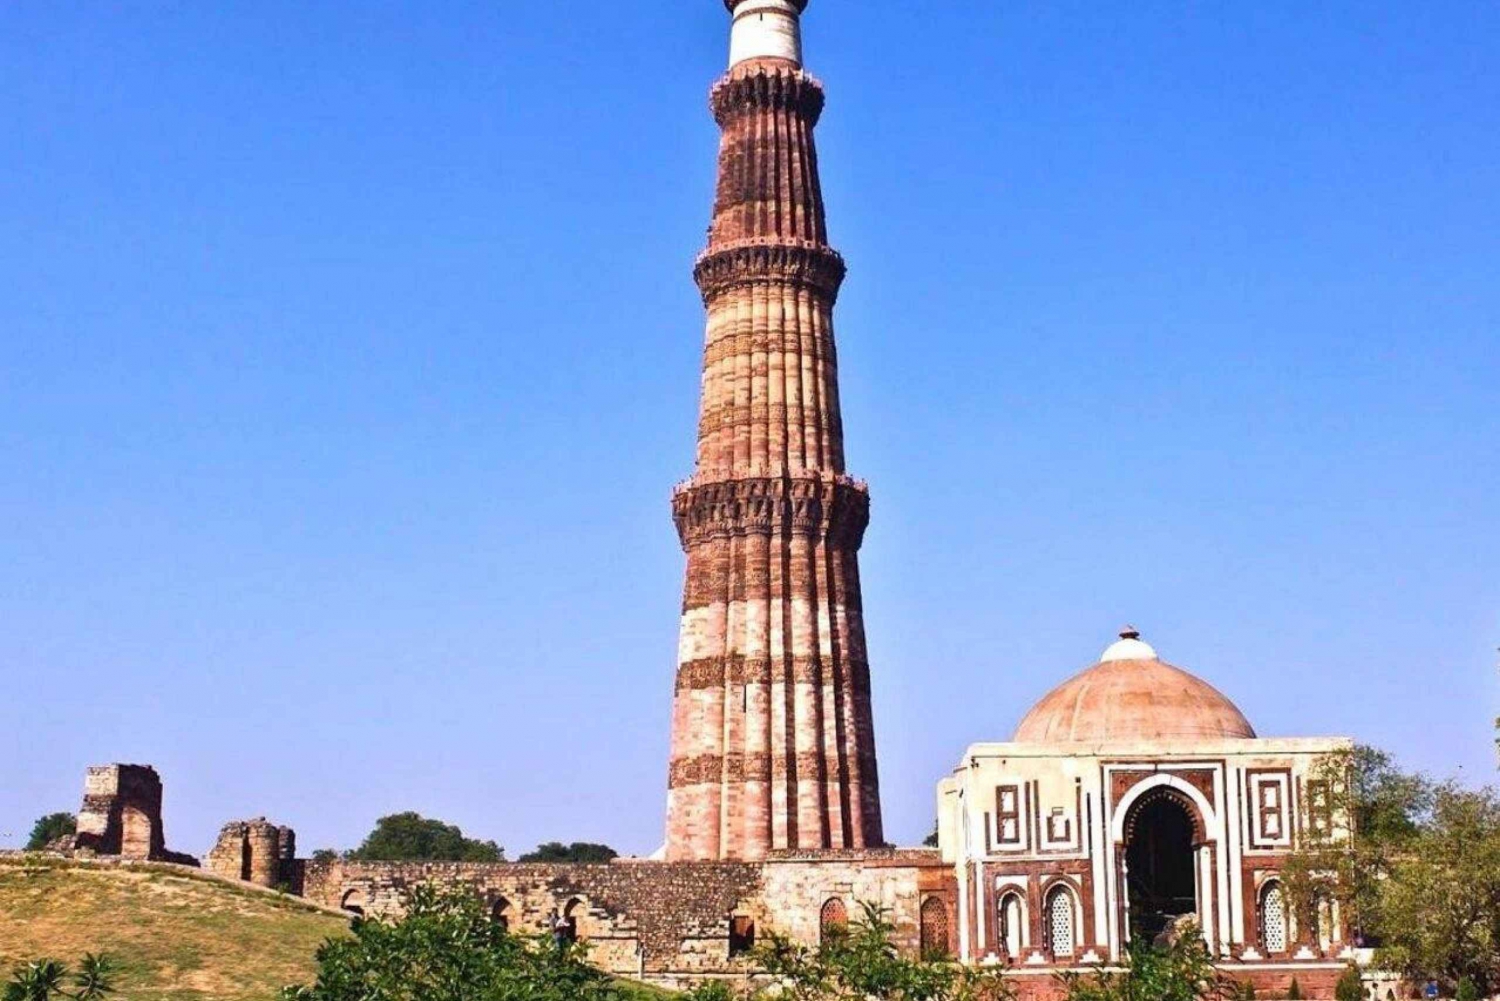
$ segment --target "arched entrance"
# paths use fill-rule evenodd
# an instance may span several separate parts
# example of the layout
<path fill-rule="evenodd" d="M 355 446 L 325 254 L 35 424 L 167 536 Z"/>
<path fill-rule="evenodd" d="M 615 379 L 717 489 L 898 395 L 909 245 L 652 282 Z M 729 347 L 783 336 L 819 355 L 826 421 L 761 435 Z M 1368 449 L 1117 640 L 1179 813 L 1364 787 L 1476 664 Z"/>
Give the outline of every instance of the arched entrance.
<path fill-rule="evenodd" d="M 1199 913 L 1197 894 L 1197 824 L 1193 806 L 1175 791 L 1164 788 L 1144 796 L 1132 809 L 1126 825 L 1126 883 L 1130 936 L 1133 941 L 1153 941 L 1182 917 Z"/>

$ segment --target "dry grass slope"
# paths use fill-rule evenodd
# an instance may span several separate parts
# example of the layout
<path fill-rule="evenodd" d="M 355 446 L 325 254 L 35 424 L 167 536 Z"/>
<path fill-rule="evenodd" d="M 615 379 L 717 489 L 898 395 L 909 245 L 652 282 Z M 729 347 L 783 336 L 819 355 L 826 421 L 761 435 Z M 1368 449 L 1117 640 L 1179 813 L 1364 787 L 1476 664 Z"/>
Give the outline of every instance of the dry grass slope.
<path fill-rule="evenodd" d="M 317 946 L 329 937 L 348 933 L 345 920 L 287 899 L 160 867 L 132 868 L 98 867 L 34 857 L 0 859 L 0 969 L 7 973 L 18 962 L 46 955 L 74 963 L 87 951 L 108 953 L 121 963 L 120 997 L 134 1001 L 268 1001 L 282 985 L 311 980 Z"/>

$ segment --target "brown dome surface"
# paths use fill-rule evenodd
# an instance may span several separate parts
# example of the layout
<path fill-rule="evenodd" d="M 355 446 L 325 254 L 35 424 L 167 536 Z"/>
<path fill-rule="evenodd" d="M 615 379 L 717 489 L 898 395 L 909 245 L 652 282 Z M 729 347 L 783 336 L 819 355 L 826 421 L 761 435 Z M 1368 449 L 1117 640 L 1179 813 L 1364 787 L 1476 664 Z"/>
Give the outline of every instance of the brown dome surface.
<path fill-rule="evenodd" d="M 1112 657 L 1106 651 L 1106 659 L 1057 687 L 1033 707 L 1016 730 L 1014 741 L 1023 743 L 1102 742 L 1205 739 L 1254 739 L 1257 735 L 1248 720 L 1226 696 L 1196 676 L 1153 657 L 1130 658 Z M 1146 652 L 1155 653 L 1144 644 L 1137 644 Z"/>

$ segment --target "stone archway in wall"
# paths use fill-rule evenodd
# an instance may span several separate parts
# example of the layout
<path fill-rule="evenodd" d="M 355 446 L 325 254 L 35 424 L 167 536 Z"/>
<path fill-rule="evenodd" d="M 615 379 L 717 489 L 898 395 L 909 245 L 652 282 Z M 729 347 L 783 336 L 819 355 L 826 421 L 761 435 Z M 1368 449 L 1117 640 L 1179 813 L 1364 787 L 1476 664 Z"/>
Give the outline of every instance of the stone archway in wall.
<path fill-rule="evenodd" d="M 1131 807 L 1126 819 L 1123 861 L 1128 926 L 1131 940 L 1154 941 L 1183 918 L 1198 916 L 1202 911 L 1199 899 L 1199 849 L 1203 842 L 1203 826 L 1196 807 L 1190 799 L 1172 787 L 1162 786 L 1147 792 Z"/>

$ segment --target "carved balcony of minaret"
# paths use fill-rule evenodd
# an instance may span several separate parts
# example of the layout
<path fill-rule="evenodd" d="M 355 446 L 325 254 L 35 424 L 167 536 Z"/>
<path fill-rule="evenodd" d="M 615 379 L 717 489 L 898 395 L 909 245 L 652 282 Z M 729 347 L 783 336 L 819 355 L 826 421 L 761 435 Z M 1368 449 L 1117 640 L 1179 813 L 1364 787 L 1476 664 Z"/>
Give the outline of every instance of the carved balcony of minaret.
<path fill-rule="evenodd" d="M 869 520 L 869 494 L 864 482 L 843 475 L 802 475 L 750 477 L 713 481 L 690 481 L 674 490 L 673 515 L 684 550 L 701 542 L 738 535 L 799 536 L 858 549 Z"/>
<path fill-rule="evenodd" d="M 828 297 L 830 306 L 835 302 L 846 273 L 846 266 L 841 255 L 829 247 L 810 241 L 791 242 L 781 239 L 765 237 L 742 240 L 710 248 L 700 255 L 695 265 L 694 276 L 706 305 L 726 291 L 758 282 L 773 282 L 808 287 Z"/>
<path fill-rule="evenodd" d="M 710 108 L 720 128 L 730 128 L 737 118 L 747 114 L 770 110 L 788 110 L 798 114 L 810 128 L 817 124 L 825 105 L 825 95 L 822 83 L 813 75 L 793 64 L 779 60 L 752 59 L 737 64 L 710 89 Z"/>

